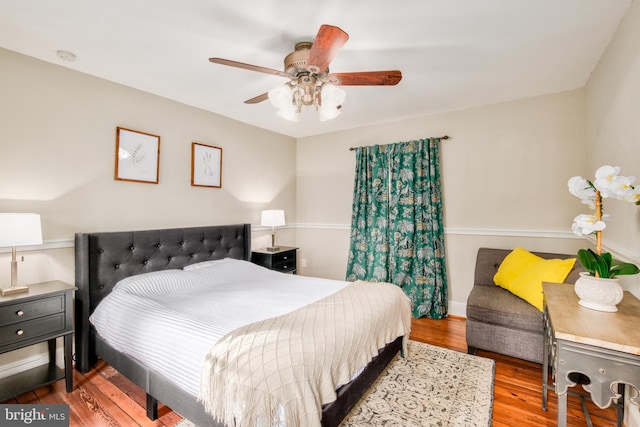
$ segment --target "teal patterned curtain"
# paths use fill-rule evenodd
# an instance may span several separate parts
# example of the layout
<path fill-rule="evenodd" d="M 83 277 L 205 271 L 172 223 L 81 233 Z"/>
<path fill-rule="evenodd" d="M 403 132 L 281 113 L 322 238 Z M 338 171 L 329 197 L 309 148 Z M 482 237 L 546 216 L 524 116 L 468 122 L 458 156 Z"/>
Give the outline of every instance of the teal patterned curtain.
<path fill-rule="evenodd" d="M 439 138 L 433 138 L 380 146 L 360 147 L 356 149 L 356 174 L 354 182 L 354 193 L 350 250 L 347 271 L 347 280 L 387 281 L 400 286 L 412 301 L 413 313 L 416 318 L 426 316 L 435 319 L 440 319 L 447 315 L 448 299 L 448 288 L 445 263 L 443 216 L 439 158 Z"/>

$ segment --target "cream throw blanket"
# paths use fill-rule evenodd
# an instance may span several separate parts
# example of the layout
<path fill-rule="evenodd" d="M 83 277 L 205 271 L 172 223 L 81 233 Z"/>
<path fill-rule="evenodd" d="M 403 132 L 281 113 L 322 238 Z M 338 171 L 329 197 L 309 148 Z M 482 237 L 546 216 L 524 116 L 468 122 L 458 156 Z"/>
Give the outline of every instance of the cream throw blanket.
<path fill-rule="evenodd" d="M 378 354 L 378 350 L 399 336 L 405 336 L 404 349 L 411 329 L 411 302 L 399 287 L 386 283 L 355 282 L 335 294 L 285 315 L 248 325 L 231 332 L 215 344 L 206 358 L 202 369 L 200 399 L 216 420 L 230 426 L 245 427 L 302 426 L 309 427 L 320 426 L 322 406 L 337 399 L 336 389 L 347 382 Z"/>

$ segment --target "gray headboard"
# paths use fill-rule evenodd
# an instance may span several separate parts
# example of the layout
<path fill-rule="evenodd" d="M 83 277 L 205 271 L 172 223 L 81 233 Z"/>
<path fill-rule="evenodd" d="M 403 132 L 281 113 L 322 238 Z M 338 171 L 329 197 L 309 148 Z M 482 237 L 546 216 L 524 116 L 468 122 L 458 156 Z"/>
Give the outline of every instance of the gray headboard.
<path fill-rule="evenodd" d="M 171 269 L 180 269 L 189 264 L 228 257 L 250 261 L 251 231 L 250 223 L 230 225 L 119 232 L 77 233 L 75 237 L 75 284 L 77 288 L 75 300 L 75 312 L 76 368 L 81 372 L 87 372 L 96 361 L 95 348 L 95 338 L 89 321 L 89 317 L 102 298 L 109 294 L 117 282 L 127 277 L 150 272 Z"/>

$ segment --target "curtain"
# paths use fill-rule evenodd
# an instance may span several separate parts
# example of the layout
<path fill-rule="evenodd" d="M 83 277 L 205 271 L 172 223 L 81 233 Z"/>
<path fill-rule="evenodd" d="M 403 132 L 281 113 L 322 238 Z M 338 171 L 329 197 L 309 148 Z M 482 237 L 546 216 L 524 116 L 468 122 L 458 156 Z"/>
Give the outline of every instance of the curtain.
<path fill-rule="evenodd" d="M 387 145 L 356 148 L 356 171 L 355 175 L 350 247 L 347 271 L 347 280 L 386 281 L 400 286 L 411 300 L 413 317 L 426 317 L 440 319 L 446 316 L 448 304 L 448 288 L 445 261 L 443 214 L 439 160 L 439 138 L 431 138 Z"/>

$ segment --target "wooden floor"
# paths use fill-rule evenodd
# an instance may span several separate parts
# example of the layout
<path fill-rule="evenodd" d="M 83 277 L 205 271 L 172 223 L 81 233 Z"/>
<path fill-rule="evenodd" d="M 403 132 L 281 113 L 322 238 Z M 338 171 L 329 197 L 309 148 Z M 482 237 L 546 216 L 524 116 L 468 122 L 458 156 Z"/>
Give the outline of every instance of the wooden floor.
<path fill-rule="evenodd" d="M 143 392 L 108 365 L 102 363 L 85 375 L 74 371 L 75 381 L 73 393 L 66 393 L 63 381 L 25 394 L 5 403 L 65 403 L 70 405 L 70 426 L 174 426 L 182 417 L 160 404 L 158 421 L 151 421 L 146 418 L 144 406 L 145 396 Z M 541 365 L 491 353 L 479 351 L 478 355 L 496 360 L 493 417 L 493 427 L 509 426 L 521 427 L 556 426 L 557 407 L 554 392 L 549 392 L 549 411 L 541 410 Z M 444 320 L 414 319 L 410 338 L 459 351 L 466 351 L 464 318 L 450 317 Z M 587 402 L 593 426 L 615 426 L 615 410 L 611 408 L 602 410 Z M 569 395 L 568 426 L 587 426 L 578 397 Z"/>

